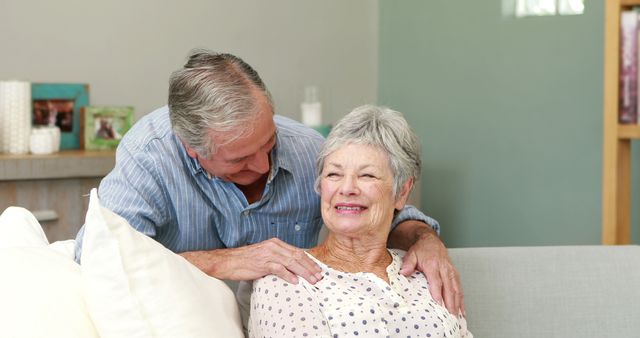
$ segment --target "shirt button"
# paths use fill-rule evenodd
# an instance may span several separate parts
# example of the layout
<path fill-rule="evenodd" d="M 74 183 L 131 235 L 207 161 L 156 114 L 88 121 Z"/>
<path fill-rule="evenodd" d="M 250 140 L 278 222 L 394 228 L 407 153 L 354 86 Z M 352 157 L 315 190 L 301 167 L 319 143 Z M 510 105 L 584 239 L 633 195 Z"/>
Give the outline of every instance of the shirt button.
<path fill-rule="evenodd" d="M 296 231 L 300 231 L 301 230 L 301 226 L 299 224 L 295 224 L 294 228 L 295 228 Z"/>
<path fill-rule="evenodd" d="M 246 210 L 241 213 L 245 216 L 249 216 L 250 214 L 250 210 Z"/>

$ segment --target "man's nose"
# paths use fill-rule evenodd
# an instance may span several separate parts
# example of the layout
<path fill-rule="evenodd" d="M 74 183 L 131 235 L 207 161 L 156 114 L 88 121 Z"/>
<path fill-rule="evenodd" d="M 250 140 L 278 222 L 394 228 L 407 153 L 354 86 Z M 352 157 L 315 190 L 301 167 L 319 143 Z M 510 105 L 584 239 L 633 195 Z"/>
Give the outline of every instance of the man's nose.
<path fill-rule="evenodd" d="M 262 174 L 268 172 L 270 167 L 269 152 L 259 152 L 254 155 L 252 159 L 252 160 L 249 164 L 249 169 L 255 172 L 261 173 Z"/>

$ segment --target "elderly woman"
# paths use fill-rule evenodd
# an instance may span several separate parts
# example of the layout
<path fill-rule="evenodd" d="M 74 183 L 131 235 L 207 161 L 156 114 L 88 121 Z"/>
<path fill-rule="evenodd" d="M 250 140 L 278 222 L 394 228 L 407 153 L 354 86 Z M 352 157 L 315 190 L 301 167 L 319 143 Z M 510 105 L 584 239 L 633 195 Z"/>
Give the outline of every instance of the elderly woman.
<path fill-rule="evenodd" d="M 363 106 L 352 111 L 337 124 L 328 137 L 319 156 L 316 187 L 321 197 L 321 211 L 324 222 L 329 231 L 327 238 L 322 244 L 307 251 L 308 255 L 320 265 L 324 278 L 313 286 L 301 278 L 296 286 L 274 276 L 268 276 L 254 282 L 249 323 L 249 337 L 340 337 L 349 336 L 374 337 L 471 337 L 462 314 L 453 315 L 431 297 L 426 278 L 420 271 L 406 278 L 399 272 L 404 252 L 386 247 L 394 212 L 402 208 L 420 172 L 421 163 L 419 146 L 416 137 L 401 114 L 386 108 Z"/>

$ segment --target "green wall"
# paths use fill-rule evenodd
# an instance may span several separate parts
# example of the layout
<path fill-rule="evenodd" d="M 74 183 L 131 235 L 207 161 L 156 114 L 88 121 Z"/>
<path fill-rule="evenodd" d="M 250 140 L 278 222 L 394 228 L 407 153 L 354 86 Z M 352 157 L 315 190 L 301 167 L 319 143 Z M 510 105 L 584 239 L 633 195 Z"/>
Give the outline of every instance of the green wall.
<path fill-rule="evenodd" d="M 423 149 L 423 175 L 418 187 L 422 189 L 422 209 L 442 223 L 442 238 L 449 247 L 487 246 L 599 244 L 601 235 L 602 82 L 603 64 L 603 1 L 587 1 L 585 15 L 526 18 L 519 19 L 502 17 L 500 0 L 471 1 L 423 0 L 405 1 L 380 0 L 379 103 L 403 112 L 421 138 Z"/>

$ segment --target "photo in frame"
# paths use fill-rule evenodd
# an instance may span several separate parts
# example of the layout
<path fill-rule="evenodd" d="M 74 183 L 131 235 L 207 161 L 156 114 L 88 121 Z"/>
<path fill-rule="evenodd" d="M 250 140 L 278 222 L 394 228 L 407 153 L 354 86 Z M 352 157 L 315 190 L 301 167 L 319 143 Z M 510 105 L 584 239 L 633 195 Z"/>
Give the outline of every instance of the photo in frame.
<path fill-rule="evenodd" d="M 116 149 L 120 141 L 126 132 L 131 128 L 133 121 L 134 108 L 130 106 L 87 106 L 82 108 L 82 147 L 86 150 L 105 150 Z"/>
<path fill-rule="evenodd" d="M 32 83 L 32 126 L 57 126 L 60 130 L 61 134 L 60 143 L 60 149 L 80 149 L 80 129 L 81 131 L 80 118 L 81 108 L 89 105 L 89 84 L 40 83 Z"/>

